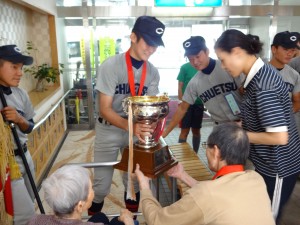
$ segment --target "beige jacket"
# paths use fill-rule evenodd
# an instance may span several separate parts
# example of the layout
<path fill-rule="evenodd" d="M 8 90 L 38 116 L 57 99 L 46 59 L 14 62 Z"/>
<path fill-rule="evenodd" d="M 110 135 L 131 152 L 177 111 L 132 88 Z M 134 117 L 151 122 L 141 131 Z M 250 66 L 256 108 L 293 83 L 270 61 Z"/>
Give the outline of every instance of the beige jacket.
<path fill-rule="evenodd" d="M 144 216 L 148 225 L 198 225 L 202 224 L 219 225 L 275 225 L 271 210 L 271 203 L 267 193 L 266 186 L 262 177 L 254 171 L 250 171 L 237 172 L 225 175 L 215 180 L 205 181 L 201 181 L 194 187 L 190 189 L 184 194 L 180 200 L 169 206 L 163 208 L 153 196 L 150 190 L 141 190 L 141 203 Z"/>

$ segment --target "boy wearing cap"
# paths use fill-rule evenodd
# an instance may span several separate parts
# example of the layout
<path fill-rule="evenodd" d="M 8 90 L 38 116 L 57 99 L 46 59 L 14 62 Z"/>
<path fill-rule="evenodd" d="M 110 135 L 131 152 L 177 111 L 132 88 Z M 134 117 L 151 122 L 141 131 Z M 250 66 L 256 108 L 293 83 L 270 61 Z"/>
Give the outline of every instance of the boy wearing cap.
<path fill-rule="evenodd" d="M 23 65 L 30 65 L 33 61 L 32 57 L 23 55 L 20 50 L 16 45 L 6 45 L 4 46 L 0 46 L 0 87 L 2 89 L 8 106 L 3 108 L 2 102 L 0 102 L 0 107 L 2 115 L 7 121 L 11 121 L 16 125 L 16 129 L 26 158 L 32 174 L 34 178 L 34 165 L 30 154 L 26 146 L 27 138 L 27 134 L 31 132 L 34 126 L 33 118 L 35 114 L 28 95 L 26 91 L 18 87 L 20 81 L 22 76 L 22 69 Z M 14 225 L 22 225 L 26 224 L 35 212 L 34 205 L 34 195 L 22 160 L 16 145 L 14 142 L 14 151 L 16 160 L 18 164 L 22 176 L 18 179 L 15 179 L 11 182 L 13 199 L 14 219 Z"/>
<path fill-rule="evenodd" d="M 294 56 L 294 57 L 289 63 L 290 66 L 294 69 L 300 74 L 300 33 L 298 32 L 291 32 L 296 35 L 298 40 L 297 44 L 297 48 L 296 53 Z"/>
<path fill-rule="evenodd" d="M 142 95 L 157 95 L 159 92 L 158 87 L 160 78 L 158 71 L 148 60 L 151 55 L 155 52 L 158 46 L 164 46 L 162 37 L 166 26 L 154 17 L 146 16 L 141 16 L 136 20 L 130 36 L 131 42 L 131 46 L 127 52 L 111 57 L 104 61 L 97 72 L 97 81 L 96 85 L 99 116 L 95 124 L 96 135 L 94 149 L 94 158 L 95 162 L 103 162 L 116 161 L 119 151 L 128 145 L 128 122 L 122 106 L 122 101 L 129 96 Z M 95 168 L 94 173 L 94 185 L 95 197 L 89 212 L 90 215 L 100 211 L 103 206 L 105 196 L 109 193 L 112 181 L 113 171 L 113 167 L 105 167 L 101 168 Z M 133 125 L 133 133 L 138 139 L 143 140 L 141 136 L 149 136 L 153 130 L 150 125 L 135 123 Z M 124 196 L 126 208 L 133 212 L 138 211 L 139 195 L 138 183 L 135 183 L 136 201 L 126 199 L 126 190 Z M 126 189 L 127 174 L 124 172 L 123 182 Z"/>
<path fill-rule="evenodd" d="M 182 98 L 182 102 L 179 106 L 168 126 L 163 133 L 163 137 L 167 136 L 184 116 L 190 105 L 194 104 L 194 103 L 198 97 L 200 98 L 210 114 L 212 119 L 216 123 L 222 123 L 232 121 L 240 121 L 239 115 L 240 111 L 239 107 L 242 97 L 238 90 L 242 84 L 240 78 L 236 79 L 232 78 L 221 66 L 220 62 L 209 57 L 209 51 L 206 46 L 205 39 L 200 36 L 193 36 L 182 43 L 185 50 L 185 54 L 192 66 L 198 70 L 198 72 L 189 82 Z"/>
<path fill-rule="evenodd" d="M 276 34 L 273 40 L 271 47 L 272 53 L 272 57 L 269 63 L 272 65 L 278 70 L 284 81 L 289 87 L 289 91 L 293 105 L 293 109 L 297 126 L 298 132 L 300 135 L 300 78 L 299 73 L 290 66 L 288 64 L 296 53 L 298 47 L 297 42 L 298 44 L 298 38 L 295 33 L 287 31 L 283 32 L 280 32 Z"/>

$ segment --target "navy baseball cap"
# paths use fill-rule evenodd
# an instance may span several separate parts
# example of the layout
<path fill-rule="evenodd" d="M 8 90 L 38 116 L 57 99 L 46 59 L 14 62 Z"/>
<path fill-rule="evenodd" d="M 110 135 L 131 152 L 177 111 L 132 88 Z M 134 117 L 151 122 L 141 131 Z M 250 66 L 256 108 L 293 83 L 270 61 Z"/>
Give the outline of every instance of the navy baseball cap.
<path fill-rule="evenodd" d="M 132 30 L 132 32 L 134 32 L 140 34 L 145 41 L 149 46 L 164 46 L 164 44 L 162 38 L 165 29 L 165 25 L 154 17 L 148 16 L 141 16 L 137 18 L 137 19 Z"/>
<path fill-rule="evenodd" d="M 281 46 L 287 49 L 298 48 L 299 50 L 299 46 L 297 45 L 299 38 L 297 32 L 293 32 L 285 31 L 284 32 L 280 32 L 276 34 L 273 40 L 272 46 Z"/>
<path fill-rule="evenodd" d="M 183 56 L 197 55 L 201 50 L 205 50 L 207 49 L 205 39 L 201 36 L 193 36 L 183 42 L 183 47 L 185 50 L 185 55 Z"/>
<path fill-rule="evenodd" d="M 298 42 L 300 42 L 300 33 L 298 32 L 291 32 L 291 34 L 295 35 L 297 38 Z"/>
<path fill-rule="evenodd" d="M 31 56 L 27 56 L 22 54 L 20 49 L 15 45 L 3 45 L 5 46 L 0 46 L 0 59 L 2 59 L 11 62 L 15 64 L 19 63 L 23 63 L 23 65 L 30 65 L 33 63 L 33 59 Z"/>

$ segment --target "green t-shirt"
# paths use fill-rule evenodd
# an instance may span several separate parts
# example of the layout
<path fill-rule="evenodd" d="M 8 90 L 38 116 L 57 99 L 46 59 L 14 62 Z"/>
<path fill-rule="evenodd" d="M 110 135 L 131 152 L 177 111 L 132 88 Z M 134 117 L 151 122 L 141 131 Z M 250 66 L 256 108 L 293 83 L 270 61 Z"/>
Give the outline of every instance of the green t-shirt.
<path fill-rule="evenodd" d="M 181 67 L 178 75 L 177 78 L 178 81 L 183 82 L 182 92 L 183 94 L 190 80 L 196 75 L 198 71 L 189 63 L 185 63 L 187 64 L 183 64 Z M 197 98 L 194 104 L 198 105 L 203 104 L 202 101 L 198 98 Z"/>

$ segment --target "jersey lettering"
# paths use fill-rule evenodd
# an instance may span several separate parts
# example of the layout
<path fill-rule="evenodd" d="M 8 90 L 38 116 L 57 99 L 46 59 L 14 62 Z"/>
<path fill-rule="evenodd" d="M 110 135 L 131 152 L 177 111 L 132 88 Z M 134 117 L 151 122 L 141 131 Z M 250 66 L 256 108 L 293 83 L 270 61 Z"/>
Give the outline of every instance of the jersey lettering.
<path fill-rule="evenodd" d="M 130 90 L 129 85 L 128 83 L 124 83 L 122 84 L 118 84 L 115 89 L 115 94 L 125 95 L 130 94 Z M 141 95 L 145 95 L 147 93 L 148 87 L 146 86 L 144 86 L 142 91 Z M 139 83 L 135 83 L 135 92 L 138 93 L 140 85 Z"/>
<path fill-rule="evenodd" d="M 294 85 L 288 82 L 285 82 L 288 88 L 288 90 L 291 94 L 293 92 L 294 86 Z"/>
<path fill-rule="evenodd" d="M 225 83 L 216 85 L 202 93 L 199 97 L 203 102 L 204 103 L 217 96 L 225 93 L 237 90 L 237 85 L 233 82 L 229 82 L 231 83 Z"/>
<path fill-rule="evenodd" d="M 117 85 L 116 89 L 115 94 L 126 94 L 124 93 L 128 94 L 130 92 L 129 85 L 124 83 L 122 84 Z"/>

